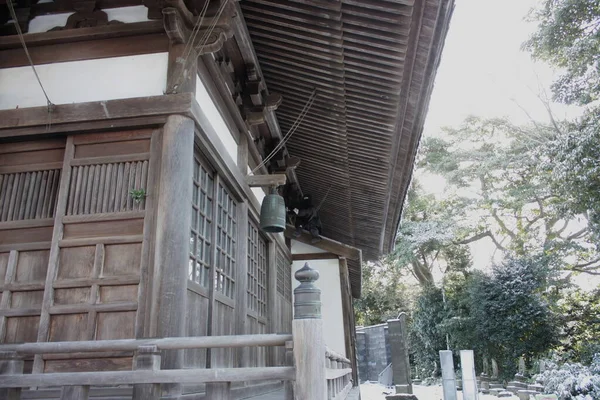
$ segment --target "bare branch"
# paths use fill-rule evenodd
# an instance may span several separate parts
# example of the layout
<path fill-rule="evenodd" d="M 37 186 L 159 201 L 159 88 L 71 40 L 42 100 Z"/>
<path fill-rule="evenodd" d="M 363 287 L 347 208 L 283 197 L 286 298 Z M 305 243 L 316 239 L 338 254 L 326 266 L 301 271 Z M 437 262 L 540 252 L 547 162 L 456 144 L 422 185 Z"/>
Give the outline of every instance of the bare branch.
<path fill-rule="evenodd" d="M 599 262 L 600 262 L 600 257 L 588 262 L 580 264 L 577 264 L 571 267 L 571 269 L 584 270 L 589 271 L 587 270 L 592 270 L 600 268 L 600 265 L 596 265 L 592 267 L 591 266 Z"/>
<path fill-rule="evenodd" d="M 464 239 L 459 241 L 455 241 L 452 243 L 459 245 L 464 244 L 468 244 L 482 239 L 486 237 L 489 237 L 497 248 L 503 251 L 506 251 L 506 248 L 501 245 L 494 236 L 490 230 L 487 230 L 487 231 L 480 233 L 469 238 Z"/>

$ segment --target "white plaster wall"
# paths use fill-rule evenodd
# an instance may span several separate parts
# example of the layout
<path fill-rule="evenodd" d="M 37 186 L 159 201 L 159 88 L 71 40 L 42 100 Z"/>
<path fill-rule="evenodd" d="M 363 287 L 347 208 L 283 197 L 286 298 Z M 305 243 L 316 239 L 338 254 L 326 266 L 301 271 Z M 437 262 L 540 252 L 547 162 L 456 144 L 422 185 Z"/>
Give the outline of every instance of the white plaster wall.
<path fill-rule="evenodd" d="M 336 259 L 330 260 L 314 260 L 308 261 L 310 267 L 318 271 L 320 276 L 315 284 L 321 291 L 323 330 L 325 344 L 331 349 L 340 354 L 346 356 L 341 292 L 339 270 L 339 260 Z M 292 240 L 292 253 L 296 254 L 321 252 L 321 249 Z M 296 288 L 300 283 L 294 279 L 295 272 L 304 266 L 305 261 L 294 261 L 292 265 L 292 288 Z"/>
<path fill-rule="evenodd" d="M 168 52 L 151 54 L 59 63 L 38 65 L 36 69 L 51 101 L 55 104 L 64 104 L 150 96 L 162 95 L 166 86 Z M 30 66 L 12 68 L 0 69 L 0 109 L 10 109 L 41 106 L 46 106 L 46 100 Z"/>
<path fill-rule="evenodd" d="M 147 17 L 148 8 L 142 5 L 138 6 L 104 9 L 103 11 L 107 14 L 109 22 L 115 20 L 126 23 L 149 21 Z M 37 16 L 31 20 L 29 24 L 28 33 L 35 33 L 46 32 L 52 28 L 65 26 L 68 17 L 74 13 L 62 13 L 58 14 L 45 15 Z"/>
<path fill-rule="evenodd" d="M 200 77 L 197 77 L 196 82 L 196 99 L 203 112 L 206 116 L 217 135 L 225 147 L 228 154 L 234 163 L 237 164 L 237 156 L 238 146 L 236 141 L 232 134 L 229 130 L 223 118 L 214 103 Z"/>

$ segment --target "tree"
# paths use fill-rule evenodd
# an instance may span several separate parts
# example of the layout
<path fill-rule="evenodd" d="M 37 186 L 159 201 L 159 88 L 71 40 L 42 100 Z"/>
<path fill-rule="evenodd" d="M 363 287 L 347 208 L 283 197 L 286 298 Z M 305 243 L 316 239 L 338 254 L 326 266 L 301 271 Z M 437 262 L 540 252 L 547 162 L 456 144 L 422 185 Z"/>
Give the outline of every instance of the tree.
<path fill-rule="evenodd" d="M 555 99 L 562 102 L 576 104 L 588 104 L 599 99 L 600 89 L 600 0 L 545 0 L 541 8 L 532 12 L 532 19 L 538 22 L 538 29 L 524 45 L 532 54 L 534 58 L 545 61 L 564 70 L 564 72 L 552 87 Z"/>
<path fill-rule="evenodd" d="M 551 258 L 558 267 L 567 270 L 592 273 L 599 268 L 596 245 L 586 219 L 588 214 L 572 207 L 565 207 L 565 180 L 569 179 L 566 175 L 558 182 L 553 145 L 562 138 L 561 133 L 567 124 L 561 124 L 517 126 L 504 119 L 484 119 L 470 117 L 459 128 L 445 128 L 445 139 L 431 138 L 424 141 L 420 166 L 432 173 L 442 175 L 456 193 L 465 213 L 471 217 L 462 221 L 463 227 L 455 243 L 463 243 L 486 238 L 491 239 L 497 249 L 508 255 L 519 257 L 534 254 Z M 584 222 L 577 224 L 577 216 Z"/>
<path fill-rule="evenodd" d="M 432 285 L 423 288 L 416 301 L 414 310 L 411 317 L 409 334 L 411 346 L 418 371 L 426 376 L 430 376 L 437 368 L 439 350 L 446 349 L 446 332 L 443 328 L 443 322 L 448 319 L 448 312 L 444 306 L 442 290 Z"/>
<path fill-rule="evenodd" d="M 414 296 L 410 287 L 403 282 L 393 271 L 380 263 L 364 263 L 362 269 L 362 293 L 361 298 L 355 301 L 354 306 L 355 317 L 358 325 L 369 326 L 385 322 L 390 319 L 396 318 L 401 311 L 408 311 L 413 308 L 411 302 Z"/>
<path fill-rule="evenodd" d="M 434 285 L 434 269 L 438 267 L 441 273 L 445 273 L 451 269 L 467 268 L 471 263 L 469 251 L 464 241 L 459 243 L 455 240 L 458 233 L 456 219 L 461 217 L 463 207 L 453 199 L 438 200 L 432 195 L 424 193 L 415 179 L 412 184 L 407 197 L 407 206 L 401 221 L 395 243 L 394 249 L 386 259 L 385 264 L 402 276 L 402 271 L 409 271 L 417 280 L 421 286 Z"/>
<path fill-rule="evenodd" d="M 515 375 L 518 357 L 523 356 L 529 359 L 542 354 L 555 346 L 558 342 L 558 321 L 551 307 L 546 294 L 552 274 L 545 260 L 538 258 L 512 258 L 494 266 L 491 275 L 476 274 L 470 285 L 469 292 L 471 316 L 475 322 L 473 325 L 478 342 L 483 354 L 497 360 L 503 377 L 509 378 Z"/>

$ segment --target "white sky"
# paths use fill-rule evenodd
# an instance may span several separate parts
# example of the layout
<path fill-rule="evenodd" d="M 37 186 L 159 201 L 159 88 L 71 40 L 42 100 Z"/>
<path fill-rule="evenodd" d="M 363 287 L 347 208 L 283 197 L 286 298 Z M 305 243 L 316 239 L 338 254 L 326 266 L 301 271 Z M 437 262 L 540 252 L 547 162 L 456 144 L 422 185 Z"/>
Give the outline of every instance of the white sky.
<path fill-rule="evenodd" d="M 441 135 L 441 126 L 458 126 L 469 115 L 484 117 L 508 117 L 513 123 L 526 123 L 530 121 L 523 109 L 535 120 L 548 122 L 548 115 L 538 96 L 550 96 L 550 86 L 558 73 L 544 63 L 535 63 L 527 52 L 521 50 L 522 43 L 527 40 L 537 26 L 525 19 L 532 8 L 539 4 L 541 0 L 457 0 L 437 75 L 423 134 L 424 138 Z M 476 268 L 483 268 L 488 265 L 495 248 L 491 242 L 479 241 L 471 247 Z M 418 169 L 415 174 L 426 190 L 440 194 L 444 189 L 443 179 L 422 174 Z M 553 113 L 558 119 L 577 115 L 577 110 L 558 104 L 552 104 Z"/>

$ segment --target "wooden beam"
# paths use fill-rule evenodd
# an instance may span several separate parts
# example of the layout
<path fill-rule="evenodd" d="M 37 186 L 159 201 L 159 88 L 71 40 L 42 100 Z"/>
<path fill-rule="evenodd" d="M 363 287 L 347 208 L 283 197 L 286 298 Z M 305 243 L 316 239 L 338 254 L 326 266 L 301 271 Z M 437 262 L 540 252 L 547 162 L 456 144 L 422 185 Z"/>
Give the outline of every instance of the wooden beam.
<path fill-rule="evenodd" d="M 354 385 L 358 385 L 358 368 L 356 354 L 356 335 L 354 311 L 352 302 L 352 298 L 347 261 L 345 258 L 340 258 L 339 263 L 340 284 L 342 301 L 342 307 L 344 331 L 345 340 L 346 356 L 351 361 L 352 370 L 352 374 Z"/>
<path fill-rule="evenodd" d="M 119 37 L 96 40 L 49 44 L 30 48 L 29 52 L 35 65 L 74 61 L 97 59 L 112 57 L 127 56 L 166 52 L 168 48 L 168 38 L 163 32 L 143 35 Z M 22 48 L 11 48 L 0 51 L 0 68 L 22 67 L 30 65 Z"/>
<path fill-rule="evenodd" d="M 292 256 L 292 260 L 295 261 L 300 261 L 319 260 L 334 259 L 338 259 L 339 255 L 329 252 L 326 252 L 322 253 L 315 253 L 293 254 Z"/>
<path fill-rule="evenodd" d="M 37 33 L 29 33 L 26 38 L 27 46 L 30 51 L 34 47 L 54 44 L 104 39 L 129 36 L 133 36 L 164 32 L 163 21 L 147 21 L 134 23 L 108 25 L 104 26 L 63 30 Z M 15 48 L 21 48 L 21 44 L 17 35 L 11 35 L 9 36 L 0 36 L 0 50 Z"/>
<path fill-rule="evenodd" d="M 354 247 L 321 236 L 321 240 L 313 244 L 313 237 L 309 232 L 303 231 L 299 236 L 295 236 L 295 229 L 292 225 L 288 225 L 284 233 L 285 237 L 307 244 L 352 260 L 358 260 L 361 256 L 361 251 Z"/>
<path fill-rule="evenodd" d="M 275 186 L 285 185 L 288 177 L 284 174 L 272 174 L 268 175 L 250 175 L 246 176 L 246 181 L 250 187 L 254 187 Z"/>
<path fill-rule="evenodd" d="M 195 103 L 194 94 L 190 93 L 133 98 L 59 105 L 55 106 L 52 113 L 52 125 L 97 121 L 107 121 L 124 118 L 162 116 L 172 114 L 191 114 L 192 104 Z M 41 126 L 48 126 L 48 110 L 46 106 L 0 111 L 0 138 L 16 137 L 14 128 Z"/>

